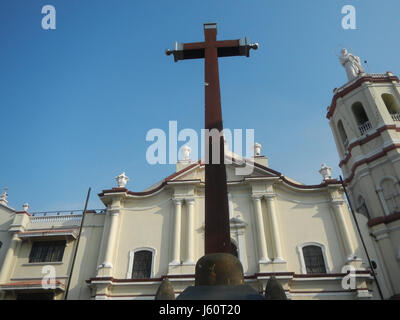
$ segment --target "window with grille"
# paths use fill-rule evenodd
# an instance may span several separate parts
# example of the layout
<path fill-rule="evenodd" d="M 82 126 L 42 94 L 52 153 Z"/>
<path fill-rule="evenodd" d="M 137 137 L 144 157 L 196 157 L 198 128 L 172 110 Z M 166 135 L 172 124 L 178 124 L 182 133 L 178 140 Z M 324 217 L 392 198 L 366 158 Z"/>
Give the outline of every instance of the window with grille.
<path fill-rule="evenodd" d="M 307 274 L 313 274 L 326 273 L 326 268 L 324 259 L 321 247 L 314 245 L 309 245 L 302 248 Z"/>
<path fill-rule="evenodd" d="M 142 250 L 140 251 L 136 251 L 134 255 L 132 278 L 139 279 L 149 278 L 151 277 L 151 273 L 152 261 L 153 253 L 150 251 L 146 250 Z"/>
<path fill-rule="evenodd" d="M 52 241 L 50 242 L 35 242 L 33 243 L 29 259 L 29 263 L 44 262 L 61 262 L 63 257 L 64 251 L 66 245 L 66 241 Z"/>

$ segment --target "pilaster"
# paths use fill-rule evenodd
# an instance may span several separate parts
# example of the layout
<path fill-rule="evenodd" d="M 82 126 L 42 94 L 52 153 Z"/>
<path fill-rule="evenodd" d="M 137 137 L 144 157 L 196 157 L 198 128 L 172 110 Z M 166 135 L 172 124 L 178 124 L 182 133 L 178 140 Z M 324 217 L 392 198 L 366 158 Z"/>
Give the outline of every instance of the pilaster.
<path fill-rule="evenodd" d="M 185 199 L 185 200 L 187 207 L 187 215 L 188 213 L 187 222 L 187 238 L 188 236 L 187 243 L 187 260 L 182 264 L 187 265 L 195 265 L 194 248 L 194 235 L 195 229 L 194 231 L 195 200 L 193 199 Z"/>
<path fill-rule="evenodd" d="M 110 222 L 109 226 L 108 239 L 106 246 L 105 254 L 103 263 L 98 266 L 98 270 L 97 275 L 99 277 L 112 277 L 113 271 L 113 265 L 114 263 L 116 246 L 120 220 L 120 215 L 122 208 L 121 204 L 121 200 L 118 196 L 118 198 L 114 198 L 110 206 L 107 210 L 107 214 L 109 215 Z"/>
<path fill-rule="evenodd" d="M 172 239 L 173 239 L 172 246 L 172 253 L 171 262 L 168 264 L 171 266 L 176 266 L 181 264 L 181 250 L 180 252 L 181 246 L 181 213 L 183 200 L 181 199 L 173 199 L 174 207 L 174 225 Z"/>
<path fill-rule="evenodd" d="M 389 279 L 391 286 L 394 290 L 393 294 L 400 294 L 400 268 L 399 263 L 396 258 L 394 253 L 395 251 L 390 237 L 390 230 L 384 223 L 372 227 L 372 233 L 377 243 L 384 260 L 385 265 L 389 271 Z"/>
<path fill-rule="evenodd" d="M 272 193 L 269 193 L 264 196 L 266 200 L 268 212 L 271 222 L 271 230 L 273 238 L 273 242 L 274 252 L 275 255 L 273 259 L 273 263 L 285 263 L 287 262 L 283 259 L 282 244 L 281 246 L 280 232 L 275 202 L 276 200 L 276 194 Z"/>
<path fill-rule="evenodd" d="M 260 268 L 260 272 L 265 271 L 262 270 L 264 265 L 271 263 L 271 260 L 269 259 L 265 235 L 264 224 L 264 219 L 263 219 L 261 202 L 263 195 L 252 194 L 252 197 L 254 206 L 255 214 L 256 225 L 257 231 L 256 229 L 258 244 L 258 261 Z"/>
<path fill-rule="evenodd" d="M 347 263 L 348 262 L 352 261 L 356 258 L 355 256 L 355 252 L 354 248 L 346 221 L 344 215 L 343 211 L 342 206 L 345 202 L 344 200 L 340 200 L 336 199 L 331 201 L 331 205 L 335 215 L 339 228 L 339 232 L 341 236 L 345 250 Z"/>
<path fill-rule="evenodd" d="M 0 274 L 0 284 L 3 283 L 7 282 L 9 279 L 10 273 L 14 264 L 14 259 L 18 256 L 18 252 L 22 242 L 19 238 L 17 233 L 14 233 L 12 236 L 11 242 L 9 247 L 6 253 L 3 264 L 1 267 Z"/>

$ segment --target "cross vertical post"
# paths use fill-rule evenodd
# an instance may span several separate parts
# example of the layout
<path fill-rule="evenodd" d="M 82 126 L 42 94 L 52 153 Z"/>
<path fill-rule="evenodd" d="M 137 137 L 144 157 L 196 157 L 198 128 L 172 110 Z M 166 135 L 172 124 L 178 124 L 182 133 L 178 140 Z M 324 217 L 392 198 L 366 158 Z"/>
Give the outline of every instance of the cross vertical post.
<path fill-rule="evenodd" d="M 194 43 L 180 43 L 176 42 L 174 50 L 166 50 L 167 55 L 173 54 L 175 62 L 188 59 L 205 59 L 205 127 L 206 131 L 205 152 L 205 254 L 218 253 L 231 253 L 229 211 L 227 191 L 227 181 L 226 177 L 223 130 L 218 63 L 218 57 L 239 56 L 249 56 L 250 49 L 257 49 L 259 44 L 249 44 L 247 38 L 236 40 L 217 41 L 217 25 L 214 23 L 206 23 L 204 26 L 204 33 L 205 41 Z M 212 155 L 217 149 L 219 152 L 219 161 L 212 161 L 218 158 Z M 213 133 L 219 133 L 217 136 Z"/>

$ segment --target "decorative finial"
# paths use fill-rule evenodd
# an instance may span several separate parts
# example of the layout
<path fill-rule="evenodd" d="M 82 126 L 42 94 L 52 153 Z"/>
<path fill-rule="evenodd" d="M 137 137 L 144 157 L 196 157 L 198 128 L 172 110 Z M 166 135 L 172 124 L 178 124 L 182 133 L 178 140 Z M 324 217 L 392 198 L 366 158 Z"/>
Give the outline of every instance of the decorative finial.
<path fill-rule="evenodd" d="M 261 144 L 256 142 L 254 145 L 254 156 L 260 156 L 261 154 L 262 145 Z"/>
<path fill-rule="evenodd" d="M 7 194 L 8 188 L 3 188 L 3 192 L 0 196 L 0 203 L 2 203 L 6 205 L 8 204 L 7 198 L 8 196 L 8 192 Z"/>
<path fill-rule="evenodd" d="M 352 54 L 347 51 L 344 47 L 341 51 L 341 55 L 339 58 L 341 65 L 345 68 L 347 75 L 349 81 L 351 81 L 359 76 L 365 72 L 361 64 L 361 61 L 359 57 Z"/>
<path fill-rule="evenodd" d="M 28 212 L 29 208 L 29 204 L 28 203 L 24 203 L 22 206 L 24 212 Z"/>
<path fill-rule="evenodd" d="M 331 175 L 332 169 L 325 164 L 322 164 L 321 169 L 320 168 L 319 172 L 322 176 L 324 181 L 327 180 L 331 179 L 332 177 Z"/>
<path fill-rule="evenodd" d="M 118 188 L 125 188 L 129 179 L 126 175 L 125 172 L 121 172 L 123 173 L 119 175 L 114 178 L 116 179 Z"/>
<path fill-rule="evenodd" d="M 259 43 L 257 42 L 254 43 L 249 45 L 250 48 L 254 50 L 257 50 L 259 47 Z"/>
<path fill-rule="evenodd" d="M 188 163 L 191 159 L 191 151 L 192 149 L 187 145 L 183 145 L 180 150 L 182 156 L 182 160 L 184 161 L 188 161 Z"/>

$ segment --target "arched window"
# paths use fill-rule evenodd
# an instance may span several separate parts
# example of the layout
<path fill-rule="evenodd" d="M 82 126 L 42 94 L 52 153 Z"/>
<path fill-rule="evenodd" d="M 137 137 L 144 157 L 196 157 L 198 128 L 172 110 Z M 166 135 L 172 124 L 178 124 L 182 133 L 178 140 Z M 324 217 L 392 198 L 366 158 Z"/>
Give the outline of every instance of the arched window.
<path fill-rule="evenodd" d="M 153 252 L 149 250 L 139 250 L 141 251 L 136 251 L 134 254 L 133 263 L 132 274 L 132 278 L 139 279 L 150 278 L 151 276 L 153 253 Z"/>
<path fill-rule="evenodd" d="M 383 179 L 380 185 L 382 189 L 383 197 L 389 211 L 389 213 L 392 213 L 400 211 L 400 195 L 395 183 L 396 182 L 389 178 Z"/>
<path fill-rule="evenodd" d="M 386 94 L 382 94 L 382 99 L 384 102 L 389 113 L 394 121 L 400 121 L 400 107 L 393 95 L 385 93 Z"/>
<path fill-rule="evenodd" d="M 370 130 L 372 127 L 367 115 L 363 106 L 360 102 L 357 102 L 352 105 L 352 110 L 354 115 L 361 134 L 363 134 Z"/>
<path fill-rule="evenodd" d="M 357 201 L 357 206 L 356 210 L 363 215 L 369 219 L 371 219 L 369 212 L 365 203 L 365 201 L 364 199 L 360 194 Z"/>
<path fill-rule="evenodd" d="M 231 254 L 238 258 L 239 258 L 238 252 L 238 248 L 237 247 L 233 241 L 231 241 Z"/>
<path fill-rule="evenodd" d="M 342 120 L 339 120 L 337 124 L 337 126 L 341 140 L 345 148 L 347 148 L 348 144 L 348 138 L 342 122 Z"/>
<path fill-rule="evenodd" d="M 323 252 L 321 247 L 316 245 L 307 245 L 302 248 L 302 251 L 307 275 L 308 274 L 314 274 L 327 273 L 326 268 Z"/>

